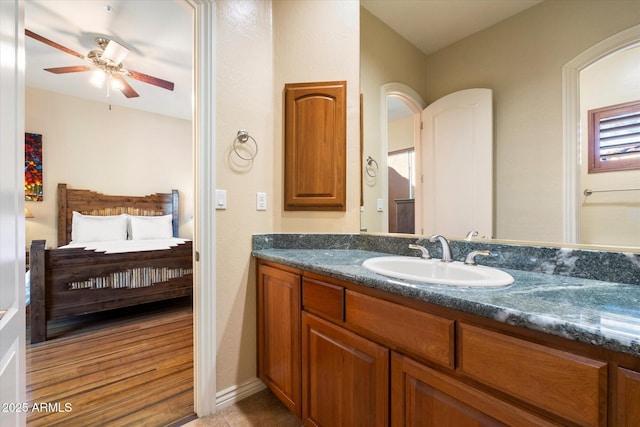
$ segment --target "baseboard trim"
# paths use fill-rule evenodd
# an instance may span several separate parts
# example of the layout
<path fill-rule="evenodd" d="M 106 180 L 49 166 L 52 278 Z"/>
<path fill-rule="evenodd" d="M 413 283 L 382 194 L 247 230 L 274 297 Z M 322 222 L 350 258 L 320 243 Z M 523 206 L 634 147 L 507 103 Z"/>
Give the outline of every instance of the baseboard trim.
<path fill-rule="evenodd" d="M 216 393 L 216 410 L 218 411 L 258 392 L 266 388 L 266 385 L 261 381 L 257 377 L 242 384 L 229 387 Z"/>

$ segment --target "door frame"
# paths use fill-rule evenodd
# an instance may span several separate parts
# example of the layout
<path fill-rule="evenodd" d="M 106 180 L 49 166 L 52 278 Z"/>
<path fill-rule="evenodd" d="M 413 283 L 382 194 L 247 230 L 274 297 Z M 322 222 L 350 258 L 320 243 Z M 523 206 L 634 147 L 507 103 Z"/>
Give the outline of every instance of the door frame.
<path fill-rule="evenodd" d="M 382 177 L 382 182 L 386 183 L 383 195 L 383 206 L 388 206 L 388 169 L 387 165 L 388 147 L 388 112 L 387 97 L 393 97 L 398 98 L 404 102 L 413 113 L 414 121 L 414 140 L 416 172 L 415 209 L 415 232 L 419 234 L 422 229 L 422 198 L 421 194 L 422 188 L 422 173 L 421 162 L 422 158 L 421 141 L 421 114 L 423 109 L 428 105 L 419 94 L 409 86 L 399 82 L 390 82 L 381 86 L 380 137 L 381 144 L 380 151 L 380 157 L 381 161 L 380 170 Z M 383 211 L 381 229 L 384 232 L 388 232 L 389 214 L 387 208 Z"/>
<path fill-rule="evenodd" d="M 215 138 L 215 0 L 182 0 L 194 9 L 194 63 L 193 82 L 194 114 L 193 124 L 195 205 L 194 212 L 194 408 L 197 415 L 202 417 L 216 412 L 216 265 L 215 212 L 212 195 L 215 188 L 216 143 Z M 15 72 L 17 81 L 22 83 L 19 89 L 9 95 L 3 94 L 2 102 L 15 107 L 15 120 L 3 120 L 2 133 L 23 133 L 25 108 L 24 103 L 24 64 L 17 64 Z M 16 229 L 15 254 L 20 254 L 13 260 L 15 271 L 24 270 L 24 256 L 25 234 Z M 24 13 L 15 13 L 15 26 L 23 31 L 18 33 L 16 44 L 19 48 L 16 57 L 20 62 L 24 62 Z M 20 357 L 23 369 L 18 370 L 16 379 L 23 391 L 26 380 L 24 369 L 26 354 L 22 345 Z M 15 226 L 25 228 L 22 216 L 22 204 L 18 203 Z M 11 199 L 18 200 L 23 191 L 22 181 L 18 180 Z M 24 0 L 14 0 L 19 10 L 24 11 Z M 24 296 L 21 301 L 21 307 L 24 314 Z M 0 143 L 6 144 L 4 137 Z M 21 140 L 15 137 L 16 144 Z"/>
<path fill-rule="evenodd" d="M 194 167 L 194 261 L 194 387 L 194 409 L 199 418 L 216 412 L 216 310 L 216 217 L 213 196 L 215 189 L 216 167 L 216 146 L 215 131 L 216 125 L 215 48 L 216 38 L 215 34 L 216 8 L 215 0 L 184 0 L 194 8 L 194 30 L 193 89 L 194 104 L 193 121 Z"/>
<path fill-rule="evenodd" d="M 566 64 L 562 69 L 563 99 L 563 156 L 564 160 L 563 181 L 563 243 L 574 244 L 580 243 L 580 207 L 582 198 L 580 174 L 580 72 L 587 67 L 603 58 L 620 50 L 640 43 L 640 24 L 618 33 L 598 43 L 584 51 Z"/>

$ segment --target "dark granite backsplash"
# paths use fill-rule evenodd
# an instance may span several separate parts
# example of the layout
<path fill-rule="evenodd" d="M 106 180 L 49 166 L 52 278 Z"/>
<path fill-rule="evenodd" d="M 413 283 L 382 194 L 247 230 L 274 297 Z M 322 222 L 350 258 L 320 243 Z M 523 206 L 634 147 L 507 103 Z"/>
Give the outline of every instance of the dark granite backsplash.
<path fill-rule="evenodd" d="M 592 279 L 604 281 L 640 285 L 640 253 L 603 251 L 500 243 L 478 239 L 473 241 L 457 240 L 450 240 L 453 257 L 462 262 L 470 251 L 489 249 L 493 255 L 489 257 L 481 256 L 476 258 L 477 263 L 488 266 L 557 275 Z M 441 258 L 441 248 L 439 243 L 431 243 L 425 237 L 369 234 L 279 234 L 262 234 L 253 236 L 253 249 L 347 249 L 362 250 L 400 255 L 418 255 L 418 251 L 407 248 L 409 244 L 416 244 L 426 247 L 433 258 Z"/>

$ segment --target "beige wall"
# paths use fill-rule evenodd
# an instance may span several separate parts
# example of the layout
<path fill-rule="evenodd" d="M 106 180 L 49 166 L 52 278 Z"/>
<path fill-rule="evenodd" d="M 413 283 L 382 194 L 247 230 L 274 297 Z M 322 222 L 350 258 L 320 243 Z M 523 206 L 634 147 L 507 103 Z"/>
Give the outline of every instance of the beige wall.
<path fill-rule="evenodd" d="M 217 155 L 216 172 L 216 188 L 227 190 L 227 209 L 216 212 L 216 233 L 217 270 L 216 274 L 217 356 L 217 390 L 244 383 L 256 377 L 256 340 L 255 269 L 250 255 L 252 234 L 273 231 L 274 200 L 273 127 L 273 82 L 271 10 L 269 1 L 217 1 L 216 50 L 216 122 Z M 243 161 L 231 150 L 234 139 L 239 129 L 247 130 L 255 139 L 260 149 L 254 161 Z M 259 190 L 268 194 L 268 211 L 256 211 L 256 194 Z"/>
<path fill-rule="evenodd" d="M 115 106 L 109 111 L 107 103 L 94 102 L 33 88 L 26 88 L 25 99 L 25 131 L 43 135 L 43 160 L 44 202 L 25 202 L 35 218 L 26 221 L 26 244 L 35 239 L 46 239 L 49 246 L 57 246 L 57 220 L 56 189 L 58 183 L 65 183 L 72 188 L 89 189 L 107 194 L 126 195 L 143 195 L 179 189 L 180 195 L 180 237 L 192 238 L 193 192 L 192 142 L 191 121 Z"/>
<path fill-rule="evenodd" d="M 412 115 L 407 117 L 391 121 L 388 124 L 388 152 L 390 152 L 414 148 L 414 117 Z"/>
<path fill-rule="evenodd" d="M 386 216 L 376 210 L 376 203 L 378 198 L 384 199 L 387 189 L 386 180 L 386 152 L 381 145 L 381 88 L 384 84 L 396 82 L 409 86 L 425 99 L 427 94 L 426 65 L 426 57 L 418 49 L 365 9 L 360 8 L 360 48 L 361 91 L 364 99 L 363 120 L 364 157 L 371 156 L 379 163 L 379 171 L 375 179 L 364 175 L 364 207 L 361 220 L 361 228 L 370 231 L 386 230 Z"/>
<path fill-rule="evenodd" d="M 274 113 L 274 182 L 276 190 L 274 200 L 275 217 L 274 229 L 278 231 L 295 232 L 358 232 L 360 223 L 359 206 L 360 173 L 359 134 L 359 96 L 360 90 L 359 61 L 359 4 L 358 0 L 298 1 L 278 0 L 273 2 L 273 32 L 275 77 L 273 109 Z M 347 80 L 347 212 L 285 212 L 283 208 L 283 190 L 284 184 L 282 162 L 283 157 L 283 91 L 285 83 Z"/>
<path fill-rule="evenodd" d="M 588 110 L 633 101 L 640 100 L 640 46 L 610 56 L 580 72 L 581 136 L 581 188 L 597 190 L 640 188 L 640 170 L 619 171 L 588 174 L 588 137 Z M 583 197 L 581 208 L 581 224 L 580 243 L 640 247 L 640 191 L 620 192 L 596 193 L 589 197 Z"/>
<path fill-rule="evenodd" d="M 358 1 L 236 1 L 217 1 L 216 50 L 217 76 L 217 156 L 216 173 L 217 187 L 228 191 L 228 208 L 217 212 L 216 244 L 217 250 L 217 391 L 252 381 L 256 375 L 256 324 L 255 263 L 250 256 L 252 234 L 269 232 L 357 232 L 359 224 L 359 146 Z M 347 178 L 348 192 L 346 212 L 283 212 L 283 133 L 282 100 L 284 84 L 292 82 L 330 81 L 347 80 Z M 242 161 L 230 150 L 238 129 L 245 129 L 255 138 L 259 146 L 258 156 L 252 161 Z M 258 191 L 268 193 L 268 211 L 256 211 L 256 195 Z"/>
<path fill-rule="evenodd" d="M 563 160 L 562 109 L 562 67 L 587 48 L 620 31 L 640 23 L 640 8 L 637 1 L 575 1 L 547 0 L 541 4 L 429 56 L 427 71 L 427 103 L 431 102 L 451 92 L 472 87 L 486 87 L 494 90 L 494 122 L 496 173 L 496 238 L 540 241 L 562 241 Z"/>

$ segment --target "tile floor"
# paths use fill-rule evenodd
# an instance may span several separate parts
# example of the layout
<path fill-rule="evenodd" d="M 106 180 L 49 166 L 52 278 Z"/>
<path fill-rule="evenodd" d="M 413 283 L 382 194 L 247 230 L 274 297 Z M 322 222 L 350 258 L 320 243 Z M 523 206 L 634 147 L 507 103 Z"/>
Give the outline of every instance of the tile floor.
<path fill-rule="evenodd" d="M 186 424 L 182 427 L 249 427 L 253 426 L 266 427 L 299 427 L 303 425 L 302 421 L 279 401 L 267 388 L 220 411 L 215 415 L 197 419 Z"/>

